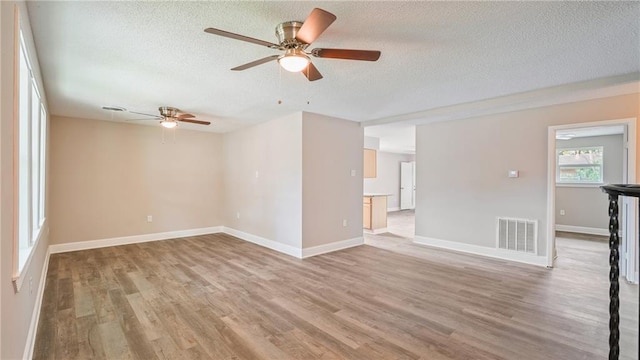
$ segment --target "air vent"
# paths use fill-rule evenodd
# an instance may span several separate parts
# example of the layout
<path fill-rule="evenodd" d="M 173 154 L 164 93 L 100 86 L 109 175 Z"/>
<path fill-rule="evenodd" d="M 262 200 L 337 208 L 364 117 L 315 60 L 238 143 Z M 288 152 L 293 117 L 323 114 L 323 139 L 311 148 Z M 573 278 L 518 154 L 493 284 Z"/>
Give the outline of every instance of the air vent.
<path fill-rule="evenodd" d="M 536 254 L 537 232 L 537 220 L 518 219 L 510 218 L 497 218 L 497 248 L 515 251 Z"/>

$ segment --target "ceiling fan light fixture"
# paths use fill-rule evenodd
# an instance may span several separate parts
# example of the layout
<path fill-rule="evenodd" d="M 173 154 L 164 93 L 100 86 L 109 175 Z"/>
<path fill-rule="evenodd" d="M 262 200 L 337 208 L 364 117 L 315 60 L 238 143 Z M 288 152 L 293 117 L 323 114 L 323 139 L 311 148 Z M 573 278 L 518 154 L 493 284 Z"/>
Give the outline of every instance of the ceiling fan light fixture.
<path fill-rule="evenodd" d="M 159 123 L 165 128 L 169 128 L 168 129 L 174 128 L 177 126 L 177 122 L 174 120 L 163 120 Z"/>
<path fill-rule="evenodd" d="M 299 72 L 305 69 L 309 65 L 310 61 L 309 57 L 300 49 L 288 49 L 282 56 L 277 59 L 282 68 L 288 71 L 293 72 Z"/>

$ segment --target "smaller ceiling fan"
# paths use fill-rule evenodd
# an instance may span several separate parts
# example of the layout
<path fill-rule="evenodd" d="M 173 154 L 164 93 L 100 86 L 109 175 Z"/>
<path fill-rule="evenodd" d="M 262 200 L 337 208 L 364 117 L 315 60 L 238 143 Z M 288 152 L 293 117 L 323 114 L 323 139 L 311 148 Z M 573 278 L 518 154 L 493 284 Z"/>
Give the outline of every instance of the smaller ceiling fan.
<path fill-rule="evenodd" d="M 160 115 L 155 115 L 144 113 L 128 110 L 122 107 L 110 106 L 103 106 L 103 110 L 118 111 L 126 111 L 135 114 L 152 117 L 149 119 L 134 119 L 129 121 L 148 120 L 159 120 L 162 127 L 169 128 L 173 128 L 177 126 L 179 121 L 180 122 L 192 123 L 202 125 L 210 125 L 212 122 L 194 119 L 194 115 L 187 113 L 182 113 L 179 109 L 171 107 L 159 107 Z"/>
<path fill-rule="evenodd" d="M 296 21 L 283 22 L 276 26 L 275 32 L 279 42 L 278 44 L 237 34 L 214 28 L 205 28 L 205 32 L 268 47 L 272 49 L 284 51 L 282 55 L 273 55 L 230 69 L 237 71 L 245 70 L 252 67 L 272 61 L 277 59 L 283 69 L 293 72 L 302 72 L 310 82 L 321 79 L 322 75 L 310 60 L 309 55 L 319 58 L 325 58 L 372 61 L 377 61 L 382 53 L 378 50 L 364 50 L 317 48 L 307 51 L 307 47 L 321 35 L 336 19 L 335 15 L 315 7 L 304 22 Z"/>

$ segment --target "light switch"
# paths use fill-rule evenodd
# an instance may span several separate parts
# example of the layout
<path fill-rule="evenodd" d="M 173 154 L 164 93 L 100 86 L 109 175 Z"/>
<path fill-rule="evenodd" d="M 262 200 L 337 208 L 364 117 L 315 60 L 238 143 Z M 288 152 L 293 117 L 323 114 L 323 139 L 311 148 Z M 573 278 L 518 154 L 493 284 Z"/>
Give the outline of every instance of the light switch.
<path fill-rule="evenodd" d="M 350 173 L 352 177 L 355 177 L 356 175 L 356 170 L 354 169 L 352 169 Z"/>
<path fill-rule="evenodd" d="M 519 171 L 517 170 L 509 170 L 508 175 L 509 178 L 518 178 L 519 176 Z"/>

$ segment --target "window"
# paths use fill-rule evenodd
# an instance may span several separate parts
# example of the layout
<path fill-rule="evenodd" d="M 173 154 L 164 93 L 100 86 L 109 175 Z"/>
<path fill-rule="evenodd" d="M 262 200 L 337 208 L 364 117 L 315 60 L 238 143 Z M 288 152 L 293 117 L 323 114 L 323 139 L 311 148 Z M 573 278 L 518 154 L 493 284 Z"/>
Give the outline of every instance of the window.
<path fill-rule="evenodd" d="M 16 184 L 17 206 L 16 216 L 17 236 L 15 244 L 18 249 L 14 267 L 14 277 L 20 282 L 19 275 L 29 260 L 31 253 L 41 234 L 45 221 L 45 177 L 46 135 L 47 113 L 40 94 L 23 35 L 22 31 L 19 32 L 18 76 L 17 92 L 18 100 L 18 112 L 16 116 L 18 133 L 17 140 L 16 168 L 17 172 Z"/>
<path fill-rule="evenodd" d="M 581 184 L 599 184 L 603 183 L 603 147 L 600 146 L 579 148 L 563 149 L 557 149 L 557 164 L 556 183 Z"/>

